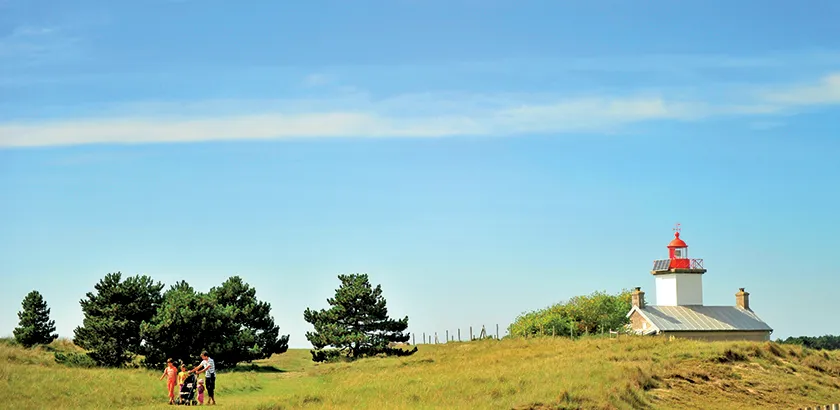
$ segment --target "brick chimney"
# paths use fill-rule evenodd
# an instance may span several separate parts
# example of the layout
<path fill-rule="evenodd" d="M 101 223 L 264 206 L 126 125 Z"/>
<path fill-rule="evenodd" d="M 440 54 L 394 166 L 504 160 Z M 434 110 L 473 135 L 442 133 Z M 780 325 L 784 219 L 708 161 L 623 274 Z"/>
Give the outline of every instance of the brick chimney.
<path fill-rule="evenodd" d="M 631 303 L 633 307 L 637 307 L 641 309 L 645 307 L 644 293 L 640 287 L 636 287 L 634 291 L 631 294 Z"/>
<path fill-rule="evenodd" d="M 745 288 L 739 288 L 739 291 L 736 295 L 736 305 L 741 308 L 747 310 L 751 310 L 749 304 L 749 293 L 745 292 Z"/>

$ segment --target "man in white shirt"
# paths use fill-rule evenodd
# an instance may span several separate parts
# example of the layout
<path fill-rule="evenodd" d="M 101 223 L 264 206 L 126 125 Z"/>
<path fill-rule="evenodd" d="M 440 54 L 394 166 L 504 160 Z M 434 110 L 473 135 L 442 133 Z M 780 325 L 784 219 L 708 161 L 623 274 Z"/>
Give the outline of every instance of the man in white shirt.
<path fill-rule="evenodd" d="M 203 351 L 201 354 L 202 362 L 191 371 L 198 373 L 206 372 L 205 381 L 205 385 L 208 396 L 208 404 L 216 404 L 214 396 L 215 382 L 216 375 L 215 366 L 213 359 L 209 357 L 207 351 Z"/>

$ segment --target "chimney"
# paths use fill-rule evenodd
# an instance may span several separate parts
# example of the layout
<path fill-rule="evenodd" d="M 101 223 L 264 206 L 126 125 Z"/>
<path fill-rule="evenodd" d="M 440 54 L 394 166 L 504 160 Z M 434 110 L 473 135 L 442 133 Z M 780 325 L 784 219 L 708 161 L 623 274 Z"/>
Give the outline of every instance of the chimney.
<path fill-rule="evenodd" d="M 745 292 L 745 288 L 739 288 L 739 291 L 736 295 L 736 305 L 741 308 L 747 310 L 751 311 L 749 304 L 749 293 Z"/>
<path fill-rule="evenodd" d="M 641 309 L 645 308 L 644 293 L 640 287 L 636 287 L 634 291 L 631 294 L 631 303 L 633 307 L 637 307 Z"/>

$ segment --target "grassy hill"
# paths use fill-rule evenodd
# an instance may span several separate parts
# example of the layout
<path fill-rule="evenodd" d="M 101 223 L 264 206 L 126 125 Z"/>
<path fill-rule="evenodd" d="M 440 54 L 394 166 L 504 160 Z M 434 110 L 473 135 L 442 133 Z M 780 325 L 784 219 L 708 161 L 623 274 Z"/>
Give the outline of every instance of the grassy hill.
<path fill-rule="evenodd" d="M 373 358 L 350 363 L 312 364 L 308 350 L 294 350 L 218 376 L 217 398 L 220 407 L 245 409 L 338 408 L 420 409 L 424 408 L 541 409 L 623 409 L 640 408 L 663 409 L 795 408 L 840 402 L 840 353 L 811 350 L 797 346 L 768 343 L 699 342 L 653 338 L 626 337 L 619 339 L 596 339 L 572 341 L 565 339 L 489 340 L 441 345 L 421 345 L 418 354 L 402 358 Z M 0 407 L 20 409 L 53 408 L 166 408 L 165 382 L 157 380 L 161 372 L 136 369 L 84 369 L 55 364 L 51 350 L 70 351 L 78 348 L 59 340 L 51 346 L 28 350 L 0 342 Z"/>

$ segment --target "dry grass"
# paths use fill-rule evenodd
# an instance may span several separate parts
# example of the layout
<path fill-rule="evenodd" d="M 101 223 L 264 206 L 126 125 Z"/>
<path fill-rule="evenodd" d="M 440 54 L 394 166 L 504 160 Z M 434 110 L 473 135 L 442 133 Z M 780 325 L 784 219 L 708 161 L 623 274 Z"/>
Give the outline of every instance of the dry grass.
<path fill-rule="evenodd" d="M 219 406 L 245 409 L 355 408 L 422 409 L 426 408 L 541 409 L 659 409 L 682 408 L 694 409 L 765 408 L 793 408 L 840 402 L 840 354 L 775 343 L 669 341 L 661 338 L 625 338 L 574 341 L 548 338 L 423 345 L 415 356 L 399 358 L 373 358 L 352 363 L 312 364 L 307 350 L 294 350 L 261 362 L 252 370 L 219 374 Z M 13 408 L 44 408 L 58 403 L 73 408 L 136 407 L 158 408 L 166 401 L 163 383 L 156 380 L 159 373 L 141 370 L 72 369 L 54 364 L 44 350 L 29 351 L 0 344 L 0 402 Z"/>

